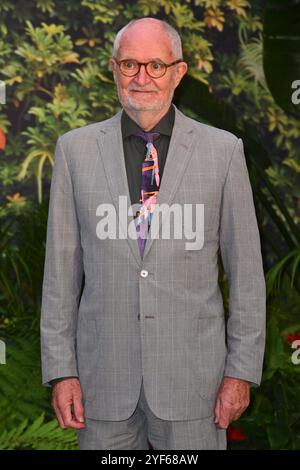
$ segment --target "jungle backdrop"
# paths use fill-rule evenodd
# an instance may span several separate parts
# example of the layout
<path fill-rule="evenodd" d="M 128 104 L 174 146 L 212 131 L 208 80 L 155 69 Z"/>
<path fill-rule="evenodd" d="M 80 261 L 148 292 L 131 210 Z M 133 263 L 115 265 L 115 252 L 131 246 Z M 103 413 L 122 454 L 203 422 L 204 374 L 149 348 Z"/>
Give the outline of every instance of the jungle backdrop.
<path fill-rule="evenodd" d="M 132 19 L 148 16 L 164 19 L 174 26 L 182 37 L 184 58 L 190 69 L 175 93 L 174 102 L 183 112 L 197 120 L 229 130 L 243 139 L 259 224 L 268 295 L 267 306 L 267 339 L 262 386 L 251 390 L 252 398 L 250 407 L 244 415 L 228 429 L 229 447 L 233 449 L 300 449 L 300 355 L 296 355 L 300 335 L 300 286 L 299 273 L 300 251 L 300 92 L 300 0 L 247 1 L 243 0 L 141 0 L 133 1 L 97 0 L 0 0 L 0 86 L 2 90 L 0 109 L 0 341 L 0 449 L 77 449 L 75 431 L 59 429 L 50 402 L 50 389 L 41 385 L 39 325 L 49 191 L 56 139 L 71 129 L 108 118 L 121 109 L 108 63 L 115 33 Z M 225 275 L 221 268 L 220 280 L 226 312 L 228 307 L 228 288 Z"/>

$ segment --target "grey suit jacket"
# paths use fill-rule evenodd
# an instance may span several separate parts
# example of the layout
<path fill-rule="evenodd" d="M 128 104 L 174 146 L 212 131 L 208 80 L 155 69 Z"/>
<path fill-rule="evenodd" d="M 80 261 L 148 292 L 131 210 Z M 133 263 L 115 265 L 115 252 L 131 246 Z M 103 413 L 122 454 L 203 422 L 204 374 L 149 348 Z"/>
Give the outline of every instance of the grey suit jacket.
<path fill-rule="evenodd" d="M 245 379 L 259 386 L 261 378 L 265 339 L 265 285 L 256 215 L 241 139 L 226 131 L 206 125 L 189 118 L 176 107 L 175 120 L 157 204 L 204 204 L 204 242 L 201 248 L 192 251 L 186 247 L 187 238 L 164 238 L 159 235 L 163 221 L 155 210 L 143 258 L 139 254 L 137 241 L 127 236 L 126 216 L 119 206 L 119 196 L 127 196 L 127 210 L 130 204 L 121 133 L 121 111 L 109 119 L 68 132 L 58 139 L 51 185 L 41 313 L 41 340 L 43 384 L 61 376 L 78 376 L 82 386 L 86 416 L 94 419 L 125 420 L 132 414 L 138 401 L 142 376 L 149 406 L 159 418 L 169 420 L 184 420 L 212 416 L 219 384 L 224 375 Z M 96 232 L 98 222 L 97 207 L 103 203 L 113 204 L 120 230 L 116 238 L 100 239 Z M 225 325 L 223 302 L 218 282 L 218 252 L 219 248 L 230 285 L 229 318 Z"/>

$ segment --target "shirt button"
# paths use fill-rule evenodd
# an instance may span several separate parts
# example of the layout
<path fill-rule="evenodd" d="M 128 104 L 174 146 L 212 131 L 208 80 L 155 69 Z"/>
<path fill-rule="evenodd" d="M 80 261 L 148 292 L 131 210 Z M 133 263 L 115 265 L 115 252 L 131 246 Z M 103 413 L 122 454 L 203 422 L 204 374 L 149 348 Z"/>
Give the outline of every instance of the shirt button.
<path fill-rule="evenodd" d="M 146 278 L 148 275 L 148 271 L 146 270 L 142 270 L 140 273 L 141 277 Z"/>

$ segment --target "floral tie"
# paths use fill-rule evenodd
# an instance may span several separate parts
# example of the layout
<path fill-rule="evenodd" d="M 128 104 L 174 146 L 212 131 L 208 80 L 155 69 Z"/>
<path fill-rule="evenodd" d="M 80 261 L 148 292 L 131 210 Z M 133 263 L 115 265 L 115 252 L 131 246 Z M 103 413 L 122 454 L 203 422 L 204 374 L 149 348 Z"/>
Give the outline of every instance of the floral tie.
<path fill-rule="evenodd" d="M 140 202 L 141 206 L 137 212 L 136 224 L 137 236 L 141 257 L 143 257 L 144 250 L 152 217 L 154 211 L 159 188 L 159 181 L 160 183 L 157 151 L 153 144 L 153 138 L 157 135 L 161 135 L 157 132 L 141 132 L 134 133 L 135 136 L 140 137 L 146 142 L 147 151 L 142 165 L 141 186 L 141 195 Z"/>

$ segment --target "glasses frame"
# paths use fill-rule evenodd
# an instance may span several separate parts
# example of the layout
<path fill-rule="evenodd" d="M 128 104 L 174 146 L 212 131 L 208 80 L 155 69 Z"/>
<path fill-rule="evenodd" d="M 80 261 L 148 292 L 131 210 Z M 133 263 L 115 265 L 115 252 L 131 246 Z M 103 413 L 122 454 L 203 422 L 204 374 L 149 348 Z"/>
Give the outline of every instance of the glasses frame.
<path fill-rule="evenodd" d="M 157 79 L 163 77 L 166 73 L 168 68 L 171 66 L 184 61 L 182 58 L 175 61 L 169 64 L 167 64 L 162 61 L 157 61 L 153 60 L 145 63 L 143 62 L 139 62 L 134 59 L 124 59 L 119 61 L 114 56 L 113 58 L 119 67 L 121 74 L 128 77 L 133 77 L 137 75 L 140 71 L 141 66 L 144 65 L 147 73 L 151 78 Z M 162 75 L 158 77 L 154 77 L 150 74 L 149 73 L 147 69 L 147 66 L 153 62 L 155 63 L 156 62 L 161 64 L 165 66 L 166 67 L 165 71 Z M 120 67 L 123 62 L 131 61 L 131 60 L 136 62 L 138 65 L 138 71 L 133 75 L 127 75 L 122 72 Z"/>

